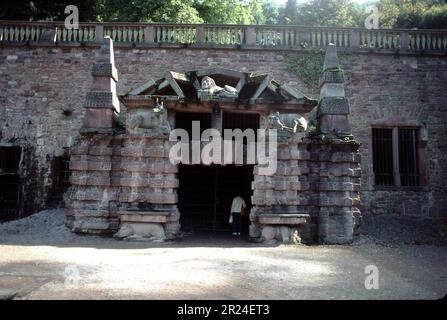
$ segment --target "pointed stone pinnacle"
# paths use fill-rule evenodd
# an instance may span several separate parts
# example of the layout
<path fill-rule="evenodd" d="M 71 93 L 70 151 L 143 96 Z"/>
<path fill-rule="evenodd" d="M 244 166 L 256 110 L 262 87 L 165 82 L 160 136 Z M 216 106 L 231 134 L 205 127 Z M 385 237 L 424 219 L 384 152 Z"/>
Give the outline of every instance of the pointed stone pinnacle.
<path fill-rule="evenodd" d="M 338 59 L 336 46 L 334 44 L 330 43 L 327 47 L 324 61 L 324 65 L 323 70 L 335 69 L 339 69 L 339 64 Z"/>
<path fill-rule="evenodd" d="M 99 51 L 99 55 L 96 61 L 98 63 L 112 63 L 110 64 L 114 65 L 114 63 L 113 40 L 108 36 L 104 36 L 102 43 L 101 41 L 101 46 Z"/>
<path fill-rule="evenodd" d="M 114 82 L 118 81 L 118 76 L 116 68 L 115 69 L 114 58 L 113 42 L 110 37 L 106 36 L 102 40 L 98 55 L 92 69 L 92 75 L 95 77 L 110 77 L 116 81 Z"/>

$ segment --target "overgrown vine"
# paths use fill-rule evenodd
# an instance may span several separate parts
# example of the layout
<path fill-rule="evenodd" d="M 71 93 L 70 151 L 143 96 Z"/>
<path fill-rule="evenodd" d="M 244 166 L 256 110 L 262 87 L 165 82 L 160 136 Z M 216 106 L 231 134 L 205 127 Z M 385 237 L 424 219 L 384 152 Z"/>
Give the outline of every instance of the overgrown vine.
<path fill-rule="evenodd" d="M 320 76 L 323 70 L 324 58 L 324 50 L 319 51 L 299 52 L 283 52 L 282 54 L 284 57 L 284 61 L 288 69 L 297 76 L 304 84 L 308 86 L 313 90 L 318 89 L 318 85 Z"/>

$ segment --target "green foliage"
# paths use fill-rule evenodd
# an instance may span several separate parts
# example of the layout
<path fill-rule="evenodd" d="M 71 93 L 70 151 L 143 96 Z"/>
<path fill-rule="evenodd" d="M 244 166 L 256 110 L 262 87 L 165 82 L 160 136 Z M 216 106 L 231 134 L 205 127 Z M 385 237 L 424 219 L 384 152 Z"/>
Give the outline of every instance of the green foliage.
<path fill-rule="evenodd" d="M 364 27 L 365 19 L 366 18 L 365 11 L 365 6 L 358 3 L 353 3 L 349 6 L 348 7 L 350 17 L 351 15 L 352 22 L 352 26 L 357 27 Z"/>
<path fill-rule="evenodd" d="M 422 18 L 423 14 L 427 7 L 423 2 L 418 2 L 414 3 L 410 2 L 405 2 L 399 6 L 399 13 L 397 17 L 396 23 L 393 25 L 400 28 L 404 28 L 421 27 Z"/>
<path fill-rule="evenodd" d="M 298 20 L 298 9 L 297 0 L 287 0 L 285 7 L 281 9 L 280 20 L 278 21 L 282 24 L 297 24 Z"/>
<path fill-rule="evenodd" d="M 447 28 L 447 5 L 445 2 L 437 0 L 417 0 L 419 1 L 403 0 L 398 1 L 394 0 L 380 0 L 379 5 L 379 22 L 381 28 Z"/>
<path fill-rule="evenodd" d="M 258 22 L 263 22 L 264 18 L 262 11 L 262 2 L 259 0 L 253 0 L 249 2 L 249 5 L 243 5 L 242 1 L 238 0 L 196 0 L 194 3 L 194 7 L 196 8 L 203 20 L 209 23 L 241 24 L 252 24 Z"/>
<path fill-rule="evenodd" d="M 100 8 L 98 18 L 101 21 L 118 21 L 141 22 L 155 22 L 178 23 L 203 23 L 204 21 L 199 15 L 197 9 L 193 7 L 193 0 L 108 0 L 99 0 L 100 4 Z"/>
<path fill-rule="evenodd" d="M 447 27 L 447 5 L 436 5 L 431 7 L 431 8 L 424 12 L 423 19 L 422 21 L 425 28 L 434 29 L 446 29 Z"/>
<path fill-rule="evenodd" d="M 349 0 L 309 0 L 305 1 L 289 0 L 282 6 L 271 0 L 248 0 L 248 5 L 241 0 L 75 0 L 54 2 L 43 0 L 3 0 L 0 12 L 0 19 L 42 21 L 64 20 L 67 15 L 64 11 L 65 7 L 70 4 L 76 5 L 79 9 L 80 21 L 160 22 L 171 23 L 212 23 L 235 24 L 280 24 L 339 27 L 364 27 L 365 19 L 371 14 L 365 10 L 369 4 L 377 4 L 379 11 L 379 24 L 381 28 L 447 28 L 447 4 L 445 0 L 380 0 L 375 2 L 359 4 Z"/>
<path fill-rule="evenodd" d="M 381 28 L 391 28 L 395 25 L 399 15 L 399 7 L 395 0 L 381 0 L 378 6 L 379 14 L 379 23 Z"/>
<path fill-rule="evenodd" d="M 311 0 L 308 2 L 303 4 L 298 12 L 297 19 L 298 24 L 302 25 L 319 26 L 329 26 L 346 27 L 353 26 L 354 21 L 352 16 L 350 13 L 350 0 Z"/>
<path fill-rule="evenodd" d="M 321 129 L 314 123 L 310 124 L 309 123 L 308 133 L 307 131 L 308 136 L 313 137 L 317 137 L 321 135 Z"/>
<path fill-rule="evenodd" d="M 277 24 L 279 20 L 280 8 L 278 5 L 267 0 L 264 0 L 262 4 L 262 11 L 263 17 L 264 19 L 263 24 L 268 24 L 270 25 Z"/>
<path fill-rule="evenodd" d="M 319 79 L 323 69 L 324 59 L 324 51 L 311 51 L 313 52 L 293 53 L 283 53 L 284 59 L 288 69 L 292 72 L 305 84 L 314 89 L 318 87 Z"/>
<path fill-rule="evenodd" d="M 64 12 L 65 7 L 70 4 L 75 5 L 79 8 L 79 17 L 81 21 L 94 21 L 99 8 L 99 0 L 73 0 L 64 2 L 58 1 L 54 2 L 45 0 L 2 0 L 1 2 L 0 19 L 5 20 L 16 20 L 39 21 L 49 21 L 64 20 L 67 15 Z"/>

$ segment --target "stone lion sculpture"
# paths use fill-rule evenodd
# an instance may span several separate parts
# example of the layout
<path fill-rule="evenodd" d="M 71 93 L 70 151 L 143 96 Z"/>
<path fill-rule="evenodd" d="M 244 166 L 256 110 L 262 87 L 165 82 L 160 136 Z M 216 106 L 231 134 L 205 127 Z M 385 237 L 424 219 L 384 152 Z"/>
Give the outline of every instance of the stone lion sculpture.
<path fill-rule="evenodd" d="M 237 89 L 233 87 L 226 85 L 225 85 L 223 89 L 222 87 L 218 86 L 212 78 L 208 76 L 204 76 L 202 79 L 201 84 L 201 89 L 197 90 L 199 94 L 212 95 L 216 95 L 220 97 L 237 97 L 238 93 Z"/>
<path fill-rule="evenodd" d="M 169 125 L 167 119 L 167 112 L 166 108 L 162 105 L 158 105 L 156 108 L 150 109 L 139 110 L 134 114 L 130 116 L 128 123 L 128 127 L 131 131 L 139 128 L 144 129 L 169 129 Z"/>
<path fill-rule="evenodd" d="M 294 113 L 282 114 L 278 113 L 280 112 L 276 112 L 269 115 L 268 120 L 270 128 L 282 130 L 287 131 L 292 133 L 303 132 L 307 130 L 308 124 L 305 118 L 299 114 Z"/>

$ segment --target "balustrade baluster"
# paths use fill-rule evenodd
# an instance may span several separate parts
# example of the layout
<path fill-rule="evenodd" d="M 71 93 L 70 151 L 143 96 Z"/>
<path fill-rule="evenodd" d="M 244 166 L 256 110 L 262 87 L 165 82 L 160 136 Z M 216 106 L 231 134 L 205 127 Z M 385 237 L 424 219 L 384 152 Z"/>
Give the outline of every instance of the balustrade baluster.
<path fill-rule="evenodd" d="M 431 50 L 432 48 L 432 36 L 428 34 L 427 35 L 427 45 L 426 49 Z"/>
<path fill-rule="evenodd" d="M 67 29 L 60 23 L 20 23 L 0 22 L 0 41 L 40 41 L 42 30 L 47 29 L 56 24 L 55 37 L 57 42 L 88 42 L 99 41 L 104 36 L 110 36 L 115 42 L 138 43 L 154 43 L 189 44 L 210 44 L 232 46 L 244 44 L 254 46 L 299 47 L 303 41 L 307 41 L 308 48 L 317 48 L 324 47 L 333 42 L 339 48 L 378 48 L 389 49 L 442 51 L 447 49 L 447 32 L 436 30 L 376 30 L 358 29 L 316 28 L 257 26 L 231 26 L 183 25 L 179 24 L 163 25 L 141 24 L 105 24 L 81 24 L 79 29 Z"/>

